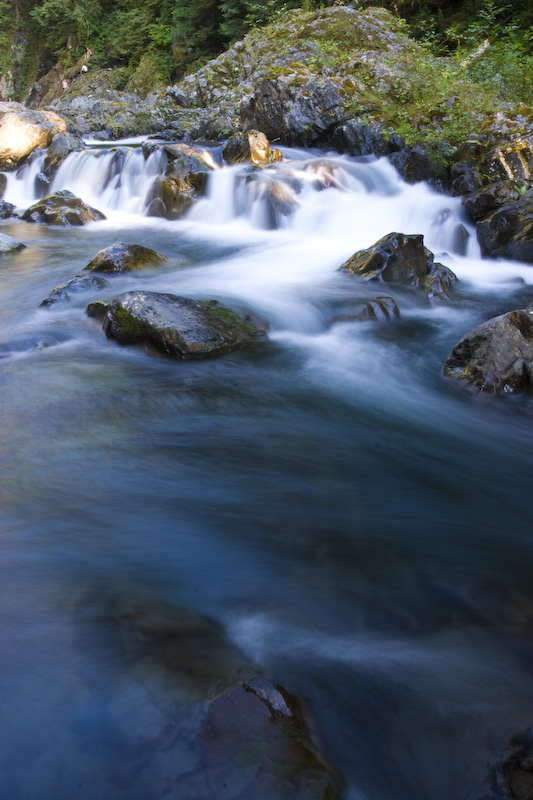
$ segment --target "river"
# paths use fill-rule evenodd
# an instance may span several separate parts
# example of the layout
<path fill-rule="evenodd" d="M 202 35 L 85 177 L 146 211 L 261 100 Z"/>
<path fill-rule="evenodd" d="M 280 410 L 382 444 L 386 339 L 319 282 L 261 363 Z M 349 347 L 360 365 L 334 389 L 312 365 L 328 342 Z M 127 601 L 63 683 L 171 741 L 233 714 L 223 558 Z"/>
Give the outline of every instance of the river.
<path fill-rule="evenodd" d="M 256 184 L 242 184 L 237 167 L 216 169 L 207 194 L 184 219 L 172 222 L 142 215 L 145 193 L 158 168 L 132 145 L 116 174 L 109 171 L 110 153 L 102 146 L 70 157 L 53 181 L 106 213 L 107 221 L 66 229 L 9 219 L 0 221 L 0 230 L 27 244 L 26 250 L 0 260 L 0 640 L 0 795 L 8 800 L 149 800 L 161 796 L 190 800 L 185 793 L 156 794 L 165 759 L 138 734 L 152 725 L 153 709 L 116 653 L 97 600 L 110 587 L 126 585 L 142 596 L 199 612 L 217 621 L 248 659 L 305 701 L 326 754 L 345 777 L 345 800 L 479 800 L 489 765 L 499 759 L 513 734 L 533 723 L 533 533 L 531 400 L 477 396 L 442 377 L 442 365 L 458 338 L 484 320 L 532 301 L 533 266 L 483 259 L 457 199 L 440 195 L 424 184 L 405 185 L 387 161 L 330 156 L 337 184 L 318 192 L 311 162 L 325 154 L 284 150 L 285 163 L 271 167 L 270 178 L 298 188 L 290 215 L 272 213 Z M 79 273 L 97 251 L 115 241 L 143 244 L 169 257 L 158 271 L 113 277 L 113 295 L 139 288 L 219 301 L 268 321 L 268 339 L 253 348 L 208 361 L 178 363 L 109 341 L 84 309 L 98 293 L 81 294 L 45 309 L 39 304 L 55 286 Z M 358 282 L 337 269 L 351 254 L 392 231 L 424 234 L 425 243 L 460 279 L 450 303 L 430 304 L 415 290 Z M 334 321 L 379 294 L 394 295 L 402 316 L 387 324 Z M 40 166 L 38 158 L 17 176 L 9 175 L 5 198 L 22 210 L 34 200 L 33 179 Z M 161 684 L 151 687 L 161 707 L 172 690 Z M 183 720 L 195 716 L 185 698 L 180 705 Z"/>

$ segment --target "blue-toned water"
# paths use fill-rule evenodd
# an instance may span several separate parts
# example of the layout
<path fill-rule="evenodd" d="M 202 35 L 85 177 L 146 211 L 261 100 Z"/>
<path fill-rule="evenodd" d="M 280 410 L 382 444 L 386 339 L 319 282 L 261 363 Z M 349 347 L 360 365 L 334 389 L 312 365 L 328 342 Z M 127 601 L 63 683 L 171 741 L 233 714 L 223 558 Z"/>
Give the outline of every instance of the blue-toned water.
<path fill-rule="evenodd" d="M 104 188 L 93 178 L 112 156 L 101 149 L 69 157 L 53 187 L 71 189 L 107 214 L 107 221 L 74 230 L 5 219 L 0 230 L 27 244 L 26 250 L 0 260 L 0 515 L 0 795 L 8 800 L 148 800 L 161 797 L 194 800 L 183 777 L 191 768 L 191 746 L 203 707 L 197 698 L 136 670 L 121 655 L 101 607 L 110 588 L 126 586 L 140 597 L 193 610 L 218 621 L 247 659 L 306 701 L 324 751 L 346 779 L 345 800 L 479 800 L 489 765 L 499 759 L 511 736 L 533 722 L 533 532 L 531 400 L 477 396 L 443 379 L 441 366 L 459 337 L 485 319 L 533 300 L 533 266 L 482 260 L 458 200 L 440 196 L 424 185 L 405 186 L 387 162 L 333 157 L 335 184 L 318 192 L 316 154 L 285 151 L 286 160 L 250 185 L 239 178 L 239 168 L 216 169 L 207 195 L 183 221 L 169 222 L 141 215 L 156 169 L 132 149 L 118 181 Z M 108 341 L 96 321 L 85 316 L 86 304 L 136 287 L 208 299 L 256 313 L 269 324 L 269 338 L 254 348 L 209 361 L 178 363 Z M 430 305 L 415 291 L 357 281 L 337 270 L 347 257 L 391 231 L 424 234 L 426 245 L 461 278 L 450 304 Z M 97 251 L 117 240 L 142 244 L 169 256 L 161 270 L 112 278 L 112 288 L 44 308 L 38 306 L 55 286 L 79 273 Z M 402 316 L 389 324 L 333 322 L 378 294 L 394 294 Z M 10 175 L 5 197 L 22 209 L 31 203 L 37 162 L 17 179 Z M 267 192 L 280 180 L 289 209 L 272 211 Z M 165 740 L 169 719 L 177 730 Z"/>

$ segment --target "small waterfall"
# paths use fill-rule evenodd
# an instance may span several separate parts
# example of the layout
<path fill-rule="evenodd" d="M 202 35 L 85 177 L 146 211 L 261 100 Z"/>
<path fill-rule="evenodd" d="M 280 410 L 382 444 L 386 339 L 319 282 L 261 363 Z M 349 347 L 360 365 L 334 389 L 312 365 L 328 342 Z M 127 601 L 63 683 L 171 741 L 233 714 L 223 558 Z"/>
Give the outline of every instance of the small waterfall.
<path fill-rule="evenodd" d="M 143 212 L 147 195 L 154 180 L 161 172 L 166 162 L 164 155 L 155 150 L 146 160 L 141 149 L 121 146 L 106 150 L 91 148 L 70 154 L 61 165 L 52 182 L 51 190 L 68 189 L 88 203 L 104 211 L 119 211 L 123 213 L 139 214 Z"/>

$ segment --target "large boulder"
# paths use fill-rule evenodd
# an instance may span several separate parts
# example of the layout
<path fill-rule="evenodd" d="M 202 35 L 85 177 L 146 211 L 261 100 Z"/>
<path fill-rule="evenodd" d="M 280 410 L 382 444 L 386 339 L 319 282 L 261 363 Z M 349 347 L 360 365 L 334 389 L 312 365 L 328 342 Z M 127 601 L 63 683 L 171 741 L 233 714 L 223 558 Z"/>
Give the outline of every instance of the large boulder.
<path fill-rule="evenodd" d="M 201 156 L 192 148 L 185 145 L 166 145 L 161 148 L 167 159 L 167 165 L 163 176 L 157 178 L 152 187 L 150 195 L 147 199 L 146 213 L 150 216 L 161 216 L 172 220 L 182 218 L 195 201 L 205 193 L 208 177 L 212 169 Z"/>
<path fill-rule="evenodd" d="M 91 272 L 108 273 L 125 273 L 148 267 L 156 267 L 167 261 L 166 257 L 149 248 L 135 244 L 131 245 L 120 242 L 116 242 L 106 248 L 98 252 L 84 269 Z"/>
<path fill-rule="evenodd" d="M 215 301 L 201 302 L 169 294 L 140 291 L 129 291 L 114 299 L 104 312 L 103 327 L 107 337 L 116 339 L 120 344 L 147 344 L 170 356 L 181 359 L 196 359 L 220 355 L 239 348 L 265 335 L 265 331 L 237 313 L 220 305 Z"/>
<path fill-rule="evenodd" d="M 0 170 L 11 170 L 16 168 L 37 148 L 45 148 L 49 146 L 55 136 L 66 131 L 66 122 L 56 114 L 50 111 L 40 111 L 30 110 L 17 103 L 0 103 Z"/>
<path fill-rule="evenodd" d="M 374 280 L 389 283 L 402 283 L 419 288 L 426 292 L 429 298 L 445 299 L 457 278 L 450 269 L 439 263 L 435 263 L 433 254 L 423 245 L 423 235 L 407 235 L 399 233 L 389 233 L 371 247 L 357 252 L 340 267 L 341 270 L 365 280 Z"/>
<path fill-rule="evenodd" d="M 94 221 L 106 220 L 106 216 L 99 211 L 87 205 L 68 190 L 61 190 L 43 198 L 26 210 L 22 216 L 23 220 L 30 222 L 40 222 L 68 226 L 81 226 Z"/>
<path fill-rule="evenodd" d="M 533 187 L 525 192 L 521 198 L 512 202 L 505 203 L 489 217 L 478 224 L 477 231 L 478 239 L 483 253 L 492 257 L 501 257 L 533 263 Z"/>
<path fill-rule="evenodd" d="M 489 320 L 464 336 L 454 348 L 444 365 L 444 376 L 469 384 L 482 391 L 489 393 L 530 393 L 533 389 L 533 303 L 528 308 L 509 312 Z"/>
<path fill-rule="evenodd" d="M 241 106 L 241 118 L 244 128 L 262 130 L 269 139 L 279 138 L 283 144 L 309 146 L 346 118 L 342 93 L 338 83 L 331 79 L 309 75 L 303 78 L 299 75 L 288 75 L 273 79 L 265 78 L 256 85 L 252 94 L 245 98 Z"/>

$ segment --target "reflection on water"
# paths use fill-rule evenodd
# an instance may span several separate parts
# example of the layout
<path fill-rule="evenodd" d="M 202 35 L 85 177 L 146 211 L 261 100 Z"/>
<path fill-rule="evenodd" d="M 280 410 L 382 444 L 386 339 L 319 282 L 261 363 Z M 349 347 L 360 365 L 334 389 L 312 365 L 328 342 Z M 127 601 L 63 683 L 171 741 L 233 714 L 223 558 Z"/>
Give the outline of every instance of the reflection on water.
<path fill-rule="evenodd" d="M 479 398 L 444 382 L 440 366 L 459 337 L 484 319 L 527 302 L 533 277 L 530 265 L 482 262 L 470 235 L 468 257 L 451 252 L 462 213 L 458 201 L 402 184 L 387 163 L 335 158 L 342 182 L 322 191 L 301 182 L 296 207 L 277 230 L 253 227 L 266 219 L 256 212 L 234 217 L 238 170 L 217 171 L 210 195 L 187 220 L 173 223 L 128 215 L 100 195 L 110 221 L 78 230 L 61 230 L 6 220 L 0 229 L 29 245 L 26 251 L 1 261 L 0 366 L 1 559 L 0 564 L 1 795 L 13 799 L 188 797 L 184 778 L 194 768 L 194 739 L 204 707 L 179 672 L 162 675 L 150 661 L 128 650 L 126 633 L 110 619 L 109 592 L 126 584 L 139 597 L 200 613 L 219 623 L 249 662 L 305 699 L 317 723 L 323 748 L 347 779 L 345 798 L 446 800 L 482 796 L 488 762 L 496 760 L 512 734 L 533 721 L 533 689 L 530 673 L 533 614 L 532 595 L 531 406 L 524 400 Z M 269 340 L 256 348 L 209 362 L 175 363 L 108 342 L 84 309 L 89 300 L 138 287 L 224 301 L 257 312 L 270 323 Z M 426 242 L 462 278 L 454 302 L 433 308 L 407 290 L 392 289 L 402 316 L 388 326 L 330 322 L 339 313 L 356 310 L 384 288 L 359 283 L 335 271 L 347 256 L 392 230 L 425 234 Z M 170 257 L 159 273 L 114 277 L 112 289 L 43 309 L 38 304 L 56 285 L 74 276 L 99 249 L 118 239 L 151 247 Z M 308 162 L 301 160 L 273 171 L 268 179 L 296 183 Z"/>

